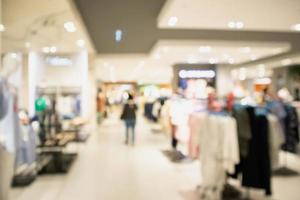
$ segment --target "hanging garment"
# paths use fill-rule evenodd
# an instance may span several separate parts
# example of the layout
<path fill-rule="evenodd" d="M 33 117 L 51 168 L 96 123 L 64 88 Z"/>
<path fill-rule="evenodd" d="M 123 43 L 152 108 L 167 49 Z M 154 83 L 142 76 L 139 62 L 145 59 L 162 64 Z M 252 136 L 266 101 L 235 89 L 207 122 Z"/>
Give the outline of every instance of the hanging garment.
<path fill-rule="evenodd" d="M 228 117 L 220 117 L 220 120 L 219 118 L 221 124 L 219 132 L 223 135 L 221 135 L 221 139 L 223 146 L 222 154 L 223 166 L 227 173 L 233 174 L 235 170 L 235 165 L 237 165 L 240 161 L 240 155 L 238 139 L 237 126 L 236 120 L 234 118 Z"/>
<path fill-rule="evenodd" d="M 232 173 L 234 170 L 234 166 L 239 163 L 239 152 L 237 132 L 236 123 L 235 119 L 225 116 L 208 115 L 204 120 L 203 124 L 200 128 L 199 135 L 200 155 L 202 182 L 200 194 L 202 199 L 212 199 L 216 200 L 221 199 L 221 196 L 226 179 L 226 172 Z"/>
<path fill-rule="evenodd" d="M 14 107 L 14 101 L 15 99 L 13 95 L 8 93 L 7 98 L 7 113 L 3 119 L 1 120 L 0 121 L 0 135 L 3 145 L 7 151 L 11 152 L 15 152 L 16 147 L 15 140 L 15 128 L 16 130 L 14 115 L 15 110 Z"/>
<path fill-rule="evenodd" d="M 159 121 L 162 127 L 163 132 L 168 135 L 170 135 L 171 131 L 171 126 L 170 117 L 169 112 L 170 114 L 170 101 L 168 101 L 170 100 L 166 101 L 164 105 L 162 106 L 161 111 L 161 116 Z"/>
<path fill-rule="evenodd" d="M 36 137 L 34 132 L 31 126 L 29 125 L 21 125 L 20 130 L 20 136 L 19 146 L 16 152 L 16 165 L 17 169 L 20 165 L 26 164 L 30 165 L 36 161 Z"/>
<path fill-rule="evenodd" d="M 235 105 L 234 108 L 233 113 L 233 117 L 236 119 L 237 123 L 238 137 L 239 143 L 239 147 L 240 153 L 242 157 L 246 157 L 248 154 L 249 147 L 248 145 L 251 138 L 251 131 L 249 117 L 248 113 L 245 106 L 241 106 Z"/>
<path fill-rule="evenodd" d="M 7 90 L 5 86 L 5 83 L 2 81 L 0 81 L 0 120 L 4 118 L 6 115 L 8 111 L 8 95 L 9 95 Z"/>
<path fill-rule="evenodd" d="M 272 169 L 277 169 L 275 168 L 279 167 L 279 154 L 281 147 L 284 142 L 284 136 L 283 132 L 282 127 L 279 122 L 279 119 L 274 115 L 268 115 L 267 118 L 268 118 L 269 130 L 269 135 L 270 153 L 271 163 Z"/>
<path fill-rule="evenodd" d="M 267 117 L 262 115 L 258 116 L 255 115 L 255 108 L 249 106 L 247 109 L 249 116 L 251 128 L 252 137 L 249 144 L 249 151 L 247 157 L 244 159 L 242 169 L 242 186 L 249 187 L 265 189 L 267 195 L 271 195 L 271 169 L 269 139 L 269 129 Z"/>
<path fill-rule="evenodd" d="M 286 118 L 284 120 L 284 126 L 285 142 L 282 147 L 283 150 L 288 151 L 294 153 L 297 151 L 297 145 L 299 142 L 299 130 L 298 117 L 297 113 L 296 108 L 293 107 L 289 105 L 284 105 L 285 110 L 287 114 Z"/>
<path fill-rule="evenodd" d="M 192 113 L 189 115 L 189 119 L 188 121 L 190 133 L 189 142 L 189 156 L 193 158 L 197 158 L 199 155 L 199 132 L 204 123 L 203 123 L 207 114 L 203 112 L 201 113 Z"/>
<path fill-rule="evenodd" d="M 220 158 L 222 154 L 222 150 L 221 139 L 219 130 L 218 117 L 216 116 L 208 116 L 205 121 L 205 126 L 202 126 L 199 133 L 199 142 L 201 155 L 200 156 L 201 167 L 202 181 L 200 193 L 201 199 L 208 200 L 217 200 L 221 199 L 221 195 L 225 181 L 225 171 L 222 164 L 222 160 Z"/>

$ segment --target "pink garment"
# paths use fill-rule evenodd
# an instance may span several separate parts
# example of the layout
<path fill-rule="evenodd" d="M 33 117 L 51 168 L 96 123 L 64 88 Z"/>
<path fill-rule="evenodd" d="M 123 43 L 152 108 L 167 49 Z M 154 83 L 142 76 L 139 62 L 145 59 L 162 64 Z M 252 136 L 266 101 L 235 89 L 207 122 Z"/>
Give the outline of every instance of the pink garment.
<path fill-rule="evenodd" d="M 206 115 L 206 113 L 191 113 L 189 116 L 188 124 L 189 126 L 190 134 L 188 144 L 189 156 L 192 158 L 198 158 L 199 156 L 199 133 L 204 120 Z"/>

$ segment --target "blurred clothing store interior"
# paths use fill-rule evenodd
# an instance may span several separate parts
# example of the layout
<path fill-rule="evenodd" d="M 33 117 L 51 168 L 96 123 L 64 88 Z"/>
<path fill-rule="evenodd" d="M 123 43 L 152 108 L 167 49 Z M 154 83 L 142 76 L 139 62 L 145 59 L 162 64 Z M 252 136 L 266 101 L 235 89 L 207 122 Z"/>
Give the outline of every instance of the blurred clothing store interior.
<path fill-rule="evenodd" d="M 300 0 L 134 0 L 0 0 L 0 200 L 212 200 L 300 200 Z"/>

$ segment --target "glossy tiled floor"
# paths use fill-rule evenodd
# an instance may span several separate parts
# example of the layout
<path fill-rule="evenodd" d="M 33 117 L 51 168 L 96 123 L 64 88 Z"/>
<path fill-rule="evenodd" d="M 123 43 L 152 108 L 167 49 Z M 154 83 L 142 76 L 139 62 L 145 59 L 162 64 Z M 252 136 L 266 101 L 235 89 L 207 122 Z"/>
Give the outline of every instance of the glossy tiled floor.
<path fill-rule="evenodd" d="M 164 135 L 152 133 L 149 124 L 141 119 L 138 124 L 137 133 L 137 142 L 135 146 L 127 146 L 123 144 L 124 136 L 123 134 L 124 130 L 123 125 L 116 117 L 105 121 L 99 128 L 98 132 L 93 134 L 88 143 L 79 147 L 79 156 L 68 175 L 46 176 L 39 177 L 31 186 L 21 189 L 13 189 L 11 196 L 11 200 L 122 200 L 192 200 L 197 199 L 194 190 L 201 180 L 199 172 L 200 167 L 198 162 L 183 164 L 172 164 L 162 155 L 161 150 L 168 148 L 168 140 Z M 278 200 L 300 200 L 300 177 L 294 178 L 273 178 L 273 184 L 274 196 L 271 198 Z M 292 158 L 292 165 L 300 168 L 299 162 Z M 262 194 L 254 192 L 254 197 L 258 195 L 257 199 L 264 199 Z"/>

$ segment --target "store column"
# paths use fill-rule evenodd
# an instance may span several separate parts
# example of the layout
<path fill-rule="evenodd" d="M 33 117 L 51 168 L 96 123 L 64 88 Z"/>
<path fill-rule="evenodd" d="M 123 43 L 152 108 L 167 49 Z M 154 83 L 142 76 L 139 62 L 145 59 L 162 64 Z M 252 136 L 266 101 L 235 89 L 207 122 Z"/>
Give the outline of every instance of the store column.
<path fill-rule="evenodd" d="M 88 73 L 89 67 L 88 58 L 88 54 L 86 51 L 82 51 L 79 55 L 79 58 L 81 66 L 81 92 L 82 90 L 81 97 L 82 107 L 82 111 L 81 113 L 82 117 L 87 119 L 89 116 L 89 89 Z"/>

